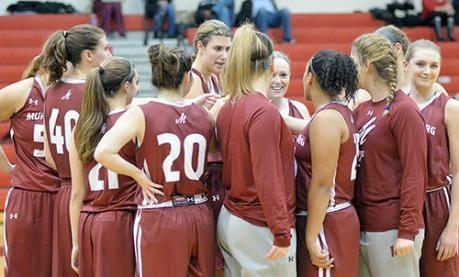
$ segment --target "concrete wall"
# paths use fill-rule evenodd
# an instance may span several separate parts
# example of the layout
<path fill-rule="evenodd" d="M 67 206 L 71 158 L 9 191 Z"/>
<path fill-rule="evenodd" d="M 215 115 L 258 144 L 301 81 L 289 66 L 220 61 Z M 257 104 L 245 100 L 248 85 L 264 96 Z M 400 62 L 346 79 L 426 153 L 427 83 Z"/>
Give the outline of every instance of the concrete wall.
<path fill-rule="evenodd" d="M 281 7 L 287 7 L 294 13 L 346 13 L 356 11 L 367 11 L 371 8 L 376 7 L 383 7 L 388 3 L 394 0 L 318 0 L 277 0 L 278 6 Z M 123 0 L 123 10 L 125 14 L 142 14 L 144 0 Z M 55 1 L 73 5 L 78 11 L 85 13 L 90 11 L 91 4 L 92 0 L 62 0 L 60 1 Z M 196 9 L 199 0 L 173 0 L 177 11 L 184 10 Z M 0 14 L 6 14 L 6 7 L 11 4 L 18 2 L 15 0 L 0 0 Z M 413 0 L 414 3 L 420 10 L 421 0 Z M 238 10 L 240 5 L 243 0 L 235 0 L 236 4 L 236 10 Z M 38 0 L 44 2 L 47 0 Z"/>

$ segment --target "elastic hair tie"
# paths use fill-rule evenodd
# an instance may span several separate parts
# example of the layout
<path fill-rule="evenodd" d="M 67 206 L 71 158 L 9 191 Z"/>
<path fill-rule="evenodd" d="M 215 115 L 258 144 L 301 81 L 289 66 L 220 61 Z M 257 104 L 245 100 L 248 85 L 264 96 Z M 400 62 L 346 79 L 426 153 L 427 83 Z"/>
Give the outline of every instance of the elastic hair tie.
<path fill-rule="evenodd" d="M 68 34 L 68 32 L 67 31 L 63 31 L 63 37 L 66 38 L 67 38 Z"/>
<path fill-rule="evenodd" d="M 99 66 L 99 74 L 102 75 L 105 73 L 105 69 L 103 67 Z"/>
<path fill-rule="evenodd" d="M 389 106 L 388 104 L 384 106 L 384 110 L 389 111 L 390 105 Z"/>

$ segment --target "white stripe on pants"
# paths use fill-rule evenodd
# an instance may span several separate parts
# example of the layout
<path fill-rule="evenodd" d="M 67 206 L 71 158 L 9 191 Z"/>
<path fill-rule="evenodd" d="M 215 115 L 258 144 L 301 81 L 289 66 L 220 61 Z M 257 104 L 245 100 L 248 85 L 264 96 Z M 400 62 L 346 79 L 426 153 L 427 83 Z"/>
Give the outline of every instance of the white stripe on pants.
<path fill-rule="evenodd" d="M 217 234 L 218 242 L 225 260 L 225 276 L 229 277 L 262 276 L 269 276 L 296 277 L 296 230 L 291 228 L 292 236 L 291 243 L 287 256 L 272 262 L 268 261 L 265 256 L 271 248 L 274 240 L 274 237 L 269 228 L 256 226 L 238 217 L 233 215 L 223 206 L 220 212 L 218 221 Z"/>

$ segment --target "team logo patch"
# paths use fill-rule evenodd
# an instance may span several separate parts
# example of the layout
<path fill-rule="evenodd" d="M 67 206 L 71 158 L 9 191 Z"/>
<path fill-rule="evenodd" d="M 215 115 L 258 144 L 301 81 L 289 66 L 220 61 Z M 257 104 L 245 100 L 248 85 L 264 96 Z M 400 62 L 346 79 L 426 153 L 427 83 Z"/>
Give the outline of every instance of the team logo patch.
<path fill-rule="evenodd" d="M 29 105 L 33 105 L 37 106 L 38 104 L 38 100 L 37 99 L 29 98 L 28 103 L 29 101 Z"/>
<path fill-rule="evenodd" d="M 70 88 L 65 95 L 61 97 L 61 99 L 62 101 L 67 100 L 69 100 L 72 93 L 72 91 Z"/>
<path fill-rule="evenodd" d="M 179 118 L 178 117 L 175 121 L 176 124 L 184 124 L 186 123 L 187 115 L 186 117 L 185 113 L 182 112 Z"/>

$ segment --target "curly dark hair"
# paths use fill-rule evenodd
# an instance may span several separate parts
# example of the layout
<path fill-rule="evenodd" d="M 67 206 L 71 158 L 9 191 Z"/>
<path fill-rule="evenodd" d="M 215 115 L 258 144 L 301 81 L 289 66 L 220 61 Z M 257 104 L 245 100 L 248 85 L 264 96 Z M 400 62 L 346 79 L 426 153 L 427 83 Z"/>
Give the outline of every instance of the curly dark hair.
<path fill-rule="evenodd" d="M 336 98 L 344 93 L 344 97 L 348 100 L 353 99 L 356 91 L 357 91 L 358 75 L 355 63 L 350 56 L 331 50 L 322 50 L 313 56 L 310 61 L 308 71 L 314 75 L 320 87 L 332 98 Z"/>

